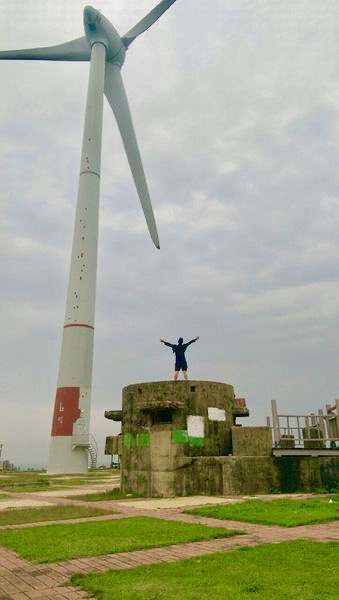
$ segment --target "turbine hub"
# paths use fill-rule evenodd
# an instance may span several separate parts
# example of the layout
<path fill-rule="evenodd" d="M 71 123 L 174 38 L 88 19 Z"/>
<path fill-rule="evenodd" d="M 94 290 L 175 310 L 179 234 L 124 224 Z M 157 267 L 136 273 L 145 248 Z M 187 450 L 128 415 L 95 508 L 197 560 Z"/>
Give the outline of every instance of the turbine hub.
<path fill-rule="evenodd" d="M 92 48 L 94 43 L 101 43 L 105 45 L 106 49 L 106 57 L 108 61 L 122 65 L 125 59 L 126 51 L 119 34 L 110 22 L 97 10 L 91 6 L 86 6 L 84 9 L 83 17 L 85 33 L 87 39 Z"/>

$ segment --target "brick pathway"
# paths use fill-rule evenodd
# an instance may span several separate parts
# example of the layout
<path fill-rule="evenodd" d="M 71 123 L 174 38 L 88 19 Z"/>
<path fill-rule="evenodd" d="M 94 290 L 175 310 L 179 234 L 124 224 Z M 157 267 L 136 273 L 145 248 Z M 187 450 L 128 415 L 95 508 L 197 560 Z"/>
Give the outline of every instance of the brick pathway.
<path fill-rule="evenodd" d="M 234 550 L 243 546 L 253 546 L 264 543 L 278 543 L 284 541 L 300 539 L 308 539 L 322 541 L 339 541 L 339 521 L 329 523 L 288 528 L 251 524 L 234 521 L 224 521 L 185 514 L 176 509 L 158 510 L 139 509 L 134 506 L 130 507 L 125 503 L 118 505 L 117 501 L 111 502 L 95 502 L 97 507 L 120 510 L 120 515 L 114 515 L 68 520 L 65 523 L 116 518 L 126 518 L 130 516 L 146 516 L 169 520 L 199 523 L 209 526 L 245 531 L 244 535 L 223 539 L 206 540 L 199 542 L 180 544 L 160 548 L 113 554 L 96 557 L 90 557 L 43 565 L 19 558 L 15 552 L 0 547 L 0 600 L 78 600 L 90 597 L 86 593 L 67 585 L 71 574 L 80 572 L 103 571 L 109 569 L 122 569 L 154 563 L 174 561 L 217 552 Z M 48 498 L 53 504 L 65 504 L 64 498 Z M 68 504 L 89 504 L 76 500 L 67 500 Z M 35 494 L 21 494 L 21 496 L 35 498 Z M 28 525 L 42 527 L 46 522 Z"/>

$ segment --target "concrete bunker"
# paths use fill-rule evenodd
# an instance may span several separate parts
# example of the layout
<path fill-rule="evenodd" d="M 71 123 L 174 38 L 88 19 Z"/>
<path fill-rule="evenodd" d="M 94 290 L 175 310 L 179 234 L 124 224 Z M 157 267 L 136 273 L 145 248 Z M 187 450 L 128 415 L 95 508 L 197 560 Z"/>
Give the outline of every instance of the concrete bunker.
<path fill-rule="evenodd" d="M 200 494 L 215 495 L 230 495 L 268 493 L 284 491 L 311 491 L 324 485 L 322 474 L 332 473 L 332 485 L 335 486 L 338 478 L 338 450 L 323 456 L 306 455 L 289 457 L 274 454 L 271 426 L 247 427 L 237 424 L 237 417 L 245 417 L 249 415 L 245 399 L 235 397 L 233 386 L 223 383 L 204 381 L 164 381 L 129 385 L 123 389 L 122 410 L 106 411 L 104 417 L 121 422 L 121 434 L 107 438 L 105 453 L 110 455 L 119 454 L 121 466 L 121 487 L 124 492 L 135 493 L 148 497 Z"/>

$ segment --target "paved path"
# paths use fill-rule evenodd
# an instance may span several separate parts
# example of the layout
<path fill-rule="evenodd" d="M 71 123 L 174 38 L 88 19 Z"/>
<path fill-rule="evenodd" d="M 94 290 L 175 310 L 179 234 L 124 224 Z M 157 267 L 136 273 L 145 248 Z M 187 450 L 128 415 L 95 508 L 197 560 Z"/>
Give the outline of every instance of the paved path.
<path fill-rule="evenodd" d="M 330 523 L 289 528 L 251 524 L 234 521 L 224 521 L 184 514 L 177 508 L 164 509 L 145 508 L 145 503 L 139 504 L 135 502 L 105 502 L 95 502 L 96 506 L 110 509 L 119 507 L 120 514 L 93 518 L 90 520 L 99 520 L 115 518 L 126 518 L 130 516 L 150 516 L 162 519 L 199 523 L 209 526 L 242 530 L 245 534 L 230 538 L 207 540 L 199 542 L 172 545 L 167 547 L 90 557 L 43 565 L 19 558 L 15 552 L 0 547 L 0 600 L 78 600 L 90 597 L 85 593 L 68 585 L 69 578 L 73 573 L 84 572 L 103 571 L 109 569 L 122 569 L 162 562 L 169 562 L 224 551 L 229 551 L 245 546 L 253 546 L 263 543 L 277 543 L 290 540 L 303 539 L 323 541 L 339 541 L 339 521 Z M 54 497 L 47 500 L 56 504 L 63 504 L 63 499 Z M 80 500 L 67 500 L 67 504 L 80 503 Z M 66 522 L 78 522 L 90 519 L 73 519 Z M 47 525 L 45 522 L 33 525 L 37 527 Z M 35 494 L 22 494 L 22 496 L 31 497 Z"/>

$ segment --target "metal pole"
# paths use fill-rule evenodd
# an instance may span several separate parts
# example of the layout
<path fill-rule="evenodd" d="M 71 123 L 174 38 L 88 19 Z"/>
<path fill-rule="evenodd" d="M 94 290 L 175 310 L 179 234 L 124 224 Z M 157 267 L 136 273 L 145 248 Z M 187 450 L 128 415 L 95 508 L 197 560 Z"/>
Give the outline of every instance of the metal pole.
<path fill-rule="evenodd" d="M 322 436 L 325 443 L 327 435 L 326 437 L 325 421 L 322 408 L 318 410 L 319 427 L 322 433 Z"/>
<path fill-rule="evenodd" d="M 301 442 L 302 437 L 300 431 L 300 427 L 299 416 L 296 417 L 297 421 L 297 430 L 298 444 L 302 443 Z"/>
<path fill-rule="evenodd" d="M 328 435 L 329 440 L 332 441 L 331 438 L 332 438 L 334 434 L 333 429 L 333 425 L 332 418 L 333 420 L 332 413 L 332 407 L 330 404 L 326 404 L 326 423 Z"/>
<path fill-rule="evenodd" d="M 272 415 L 274 438 L 275 444 L 278 444 L 280 441 L 279 419 L 278 417 L 277 410 L 277 405 L 276 400 L 272 399 L 271 401 Z"/>
<path fill-rule="evenodd" d="M 339 439 L 339 399 L 336 399 L 336 438 Z"/>
<path fill-rule="evenodd" d="M 90 71 L 85 116 L 78 194 L 68 288 L 60 363 L 52 426 L 50 449 L 48 463 L 48 473 L 87 472 L 88 464 L 91 388 L 93 353 L 95 299 L 98 237 L 98 220 L 101 150 L 104 81 L 106 49 L 102 43 L 95 43 L 92 47 Z"/>

